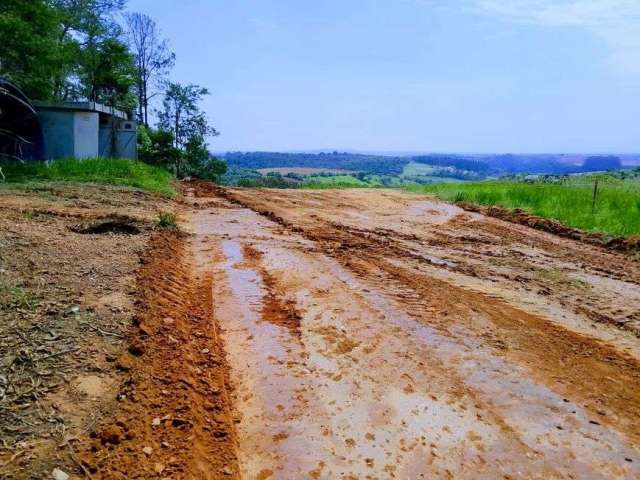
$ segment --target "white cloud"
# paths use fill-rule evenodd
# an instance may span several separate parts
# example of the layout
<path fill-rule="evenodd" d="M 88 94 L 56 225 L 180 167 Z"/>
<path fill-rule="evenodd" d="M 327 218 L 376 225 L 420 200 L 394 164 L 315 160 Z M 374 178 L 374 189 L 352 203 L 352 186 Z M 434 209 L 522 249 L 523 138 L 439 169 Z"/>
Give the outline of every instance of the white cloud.
<path fill-rule="evenodd" d="M 471 9 L 476 13 L 494 17 L 499 17 L 512 22 L 554 27 L 573 27 L 585 29 L 603 40 L 611 48 L 611 59 L 614 64 L 628 72 L 640 74 L 640 0 L 468 0 Z"/>

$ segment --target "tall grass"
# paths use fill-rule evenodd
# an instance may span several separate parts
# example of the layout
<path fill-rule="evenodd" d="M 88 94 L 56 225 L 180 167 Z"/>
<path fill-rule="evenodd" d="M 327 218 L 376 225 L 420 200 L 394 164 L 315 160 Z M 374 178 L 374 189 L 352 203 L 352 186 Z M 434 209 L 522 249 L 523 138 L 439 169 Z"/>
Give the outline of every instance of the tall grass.
<path fill-rule="evenodd" d="M 454 202 L 468 202 L 483 205 L 498 205 L 509 208 L 519 208 L 539 216 L 557 220 L 568 226 L 585 230 L 623 236 L 640 234 L 640 181 L 600 181 L 595 207 L 592 212 L 593 184 L 584 179 L 562 183 L 547 183 L 543 182 L 527 183 L 512 181 L 494 181 L 453 184 L 449 183 L 406 187 L 411 191 L 423 193 L 431 193 L 444 200 Z"/>
<path fill-rule="evenodd" d="M 137 161 L 124 159 L 100 158 L 81 159 L 65 159 L 48 162 L 26 162 L 6 161 L 0 162 L 0 165 L 8 183 L 21 183 L 39 181 L 70 182 L 86 182 L 136 187 L 167 196 L 173 196 L 177 194 L 171 184 L 174 178 L 167 170 Z"/>

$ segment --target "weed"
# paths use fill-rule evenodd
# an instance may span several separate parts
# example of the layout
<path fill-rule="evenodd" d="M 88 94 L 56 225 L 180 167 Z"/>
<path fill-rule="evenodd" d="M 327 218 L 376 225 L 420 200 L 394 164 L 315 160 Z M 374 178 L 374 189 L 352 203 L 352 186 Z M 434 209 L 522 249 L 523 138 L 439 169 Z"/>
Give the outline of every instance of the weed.
<path fill-rule="evenodd" d="M 177 228 L 177 214 L 170 212 L 160 212 L 157 219 L 156 223 L 158 227 L 166 229 L 173 229 Z"/>
<path fill-rule="evenodd" d="M 26 289 L 21 287 L 12 287 L 2 286 L 0 289 L 0 308 L 17 308 L 29 310 L 32 310 L 38 306 L 40 301 L 33 293 Z"/>

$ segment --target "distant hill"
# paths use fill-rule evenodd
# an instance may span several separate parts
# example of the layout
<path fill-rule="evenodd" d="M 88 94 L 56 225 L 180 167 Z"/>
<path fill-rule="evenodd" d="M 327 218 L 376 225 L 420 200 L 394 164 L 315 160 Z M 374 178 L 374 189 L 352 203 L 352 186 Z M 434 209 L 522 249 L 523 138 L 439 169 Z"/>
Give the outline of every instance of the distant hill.
<path fill-rule="evenodd" d="M 475 178 L 513 174 L 564 174 L 617 169 L 640 162 L 640 156 L 628 155 L 620 156 L 610 155 L 602 156 L 550 154 L 497 154 L 493 155 L 479 154 L 431 154 L 409 156 L 337 152 L 301 153 L 259 152 L 229 152 L 221 155 L 225 160 L 230 168 L 254 170 L 282 168 L 306 168 L 344 170 L 382 175 L 401 175 L 405 167 L 412 162 L 433 166 L 435 170 L 444 169 L 460 178 L 467 178 L 470 174 Z"/>
<path fill-rule="evenodd" d="M 386 175 L 399 175 L 410 159 L 402 157 L 395 157 L 334 152 L 330 153 L 288 153 L 266 152 L 233 152 L 222 155 L 229 167 L 250 169 L 254 170 L 289 167 L 323 168 L 367 172 Z"/>

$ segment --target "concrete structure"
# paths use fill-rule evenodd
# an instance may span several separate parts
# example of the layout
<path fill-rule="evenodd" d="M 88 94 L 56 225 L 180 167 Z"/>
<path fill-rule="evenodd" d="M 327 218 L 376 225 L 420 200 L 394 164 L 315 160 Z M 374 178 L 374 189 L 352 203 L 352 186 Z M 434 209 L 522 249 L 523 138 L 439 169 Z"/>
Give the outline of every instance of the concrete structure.
<path fill-rule="evenodd" d="M 137 143 L 136 122 L 128 119 L 125 112 L 93 102 L 55 103 L 33 102 L 41 122 L 44 139 L 45 159 L 56 159 L 70 157 L 80 158 L 100 157 L 137 158 Z"/>

